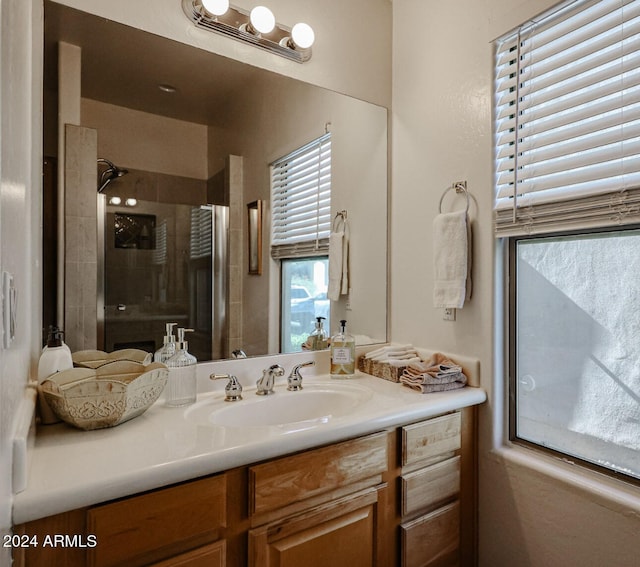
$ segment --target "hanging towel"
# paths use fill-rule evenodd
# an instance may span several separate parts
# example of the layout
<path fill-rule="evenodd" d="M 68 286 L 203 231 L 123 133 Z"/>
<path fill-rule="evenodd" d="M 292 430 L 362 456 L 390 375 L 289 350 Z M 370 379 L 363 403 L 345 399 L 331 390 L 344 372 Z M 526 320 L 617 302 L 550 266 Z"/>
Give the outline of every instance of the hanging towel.
<path fill-rule="evenodd" d="M 450 213 L 441 213 L 434 219 L 433 228 L 434 268 L 434 290 L 433 294 L 434 308 L 462 308 L 465 300 L 471 298 L 471 232 L 469 220 L 466 211 L 459 211 Z"/>
<path fill-rule="evenodd" d="M 335 218 L 332 232 L 329 237 L 329 278 L 327 294 L 330 300 L 338 300 L 340 295 L 348 294 L 349 290 L 348 274 L 349 254 L 349 234 L 348 225 L 344 214 L 338 213 Z"/>

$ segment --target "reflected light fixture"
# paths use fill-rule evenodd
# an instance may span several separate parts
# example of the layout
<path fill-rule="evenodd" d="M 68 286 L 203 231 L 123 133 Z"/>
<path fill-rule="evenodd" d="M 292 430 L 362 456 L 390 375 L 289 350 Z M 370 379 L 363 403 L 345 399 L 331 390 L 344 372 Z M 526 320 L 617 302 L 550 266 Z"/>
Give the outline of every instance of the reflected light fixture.
<path fill-rule="evenodd" d="M 290 28 L 277 23 L 274 15 L 269 8 L 261 5 L 255 7 L 249 12 L 240 8 L 229 5 L 228 0 L 182 0 L 183 11 L 189 20 L 198 28 L 218 33 L 255 46 L 281 56 L 300 63 L 307 61 L 311 58 L 311 47 L 315 38 L 313 30 L 308 24 L 299 23 Z"/>

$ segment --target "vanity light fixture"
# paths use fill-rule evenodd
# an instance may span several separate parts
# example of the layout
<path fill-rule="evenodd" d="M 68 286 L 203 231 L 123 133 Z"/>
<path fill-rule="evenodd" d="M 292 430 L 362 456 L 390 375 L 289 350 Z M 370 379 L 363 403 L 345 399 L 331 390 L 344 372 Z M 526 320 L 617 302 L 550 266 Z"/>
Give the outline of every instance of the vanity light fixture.
<path fill-rule="evenodd" d="M 307 24 L 299 23 L 290 28 L 277 23 L 271 10 L 264 6 L 257 6 L 249 12 L 240 8 L 229 5 L 227 0 L 182 0 L 183 11 L 189 20 L 198 28 L 217 33 L 242 41 L 289 59 L 301 63 L 308 61 L 311 57 L 311 47 L 315 38 L 312 28 Z"/>
<path fill-rule="evenodd" d="M 122 200 L 119 196 L 113 196 L 109 198 L 108 204 L 117 206 L 121 204 Z"/>
<path fill-rule="evenodd" d="M 127 198 L 125 201 L 125 206 L 130 207 L 135 207 L 137 204 L 137 199 L 133 198 Z"/>

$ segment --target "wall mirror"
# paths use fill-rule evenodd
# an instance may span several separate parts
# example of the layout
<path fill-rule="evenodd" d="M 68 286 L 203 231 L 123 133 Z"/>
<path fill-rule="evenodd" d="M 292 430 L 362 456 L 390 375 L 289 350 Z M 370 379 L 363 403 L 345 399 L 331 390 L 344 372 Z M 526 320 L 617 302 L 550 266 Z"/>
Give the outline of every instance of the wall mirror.
<path fill-rule="evenodd" d="M 165 322 L 173 322 L 196 329 L 190 338 L 199 360 L 226 358 L 239 349 L 250 356 L 281 352 L 281 263 L 270 255 L 270 163 L 322 135 L 331 131 L 331 213 L 348 210 L 350 226 L 350 292 L 330 304 L 331 321 L 348 320 L 350 329 L 361 343 L 386 341 L 387 323 L 387 109 L 252 66 L 49 1 L 45 1 L 44 156 L 58 157 L 58 104 L 66 78 L 56 65 L 59 41 L 79 47 L 81 56 L 80 131 L 67 131 L 64 167 L 81 162 L 94 172 L 93 181 L 72 187 L 78 175 L 66 169 L 65 200 L 68 205 L 77 201 L 92 207 L 99 188 L 102 202 L 95 225 L 104 266 L 91 269 L 90 262 L 64 265 L 65 288 L 104 287 L 92 320 L 92 305 L 74 306 L 71 301 L 80 296 L 96 305 L 90 293 L 66 295 L 64 331 L 87 339 L 75 348 L 119 348 L 137 345 L 150 350 L 161 345 Z M 249 203 L 261 202 L 261 242 L 256 238 L 255 258 L 249 258 Z M 66 230 L 77 220 L 91 236 L 93 228 L 82 225 L 87 219 L 79 213 L 78 218 L 60 219 Z M 194 43 L 204 44 L 207 33 L 194 29 Z M 294 285 L 305 286 L 303 275 L 295 275 Z M 79 264 L 81 276 L 72 274 Z M 301 335 L 313 330 L 300 328 Z"/>

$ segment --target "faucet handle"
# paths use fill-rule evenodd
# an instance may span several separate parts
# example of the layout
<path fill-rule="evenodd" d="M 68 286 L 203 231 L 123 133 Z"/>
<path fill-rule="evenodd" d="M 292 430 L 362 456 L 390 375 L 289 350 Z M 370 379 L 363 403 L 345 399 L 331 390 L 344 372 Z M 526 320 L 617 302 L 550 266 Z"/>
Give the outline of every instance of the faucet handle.
<path fill-rule="evenodd" d="M 227 374 L 212 374 L 208 377 L 212 380 L 224 379 L 228 379 L 229 381 L 225 388 L 225 401 L 229 402 L 242 400 L 242 387 L 238 380 L 236 376 Z"/>
<path fill-rule="evenodd" d="M 310 361 L 308 362 L 302 363 L 295 366 L 292 370 L 287 380 L 288 384 L 287 389 L 291 391 L 298 391 L 303 389 L 302 384 L 302 376 L 299 371 L 301 367 L 314 366 L 316 361 Z"/>

